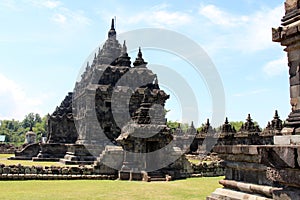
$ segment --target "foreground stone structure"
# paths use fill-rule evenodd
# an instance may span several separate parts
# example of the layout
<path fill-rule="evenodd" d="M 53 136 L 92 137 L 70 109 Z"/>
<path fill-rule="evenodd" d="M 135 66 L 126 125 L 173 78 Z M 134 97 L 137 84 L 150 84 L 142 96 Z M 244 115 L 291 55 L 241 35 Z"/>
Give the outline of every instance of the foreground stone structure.
<path fill-rule="evenodd" d="M 214 149 L 224 161 L 224 165 L 226 168 L 226 179 L 219 182 L 225 187 L 218 189 L 207 198 L 208 200 L 225 199 L 232 199 L 236 200 L 245 199 L 260 199 L 293 200 L 300 199 L 300 106 L 299 102 L 300 98 L 300 73 L 299 69 L 300 57 L 300 0 L 286 0 L 285 5 L 285 15 L 282 20 L 282 26 L 276 29 L 272 29 L 274 42 L 281 42 L 281 45 L 286 46 L 285 50 L 288 55 L 288 60 L 290 79 L 290 93 L 292 110 L 283 128 L 280 132 L 281 122 L 278 118 L 278 114 L 276 111 L 273 122 L 267 126 L 266 133 L 275 131 L 274 141 L 274 145 L 218 145 Z"/>

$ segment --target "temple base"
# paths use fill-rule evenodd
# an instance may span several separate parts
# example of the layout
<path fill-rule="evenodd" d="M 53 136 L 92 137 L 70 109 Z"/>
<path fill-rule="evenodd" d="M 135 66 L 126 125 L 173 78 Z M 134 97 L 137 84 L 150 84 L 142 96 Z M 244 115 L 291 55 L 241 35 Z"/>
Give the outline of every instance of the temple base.
<path fill-rule="evenodd" d="M 55 161 L 53 162 L 59 161 L 59 159 L 63 158 L 66 152 L 67 152 L 67 148 L 66 144 L 56 143 L 46 143 L 40 145 L 41 149 L 38 155 L 31 160 L 36 161 Z"/>
<path fill-rule="evenodd" d="M 98 148 L 96 147 L 90 147 L 90 145 L 87 149 L 86 145 L 80 144 L 70 144 L 66 145 L 68 149 L 63 159 L 60 159 L 60 162 L 67 165 L 76 165 L 81 164 L 88 165 L 93 164 L 96 159 L 96 156 L 92 153 L 90 152 L 94 152 L 92 151 Z"/>

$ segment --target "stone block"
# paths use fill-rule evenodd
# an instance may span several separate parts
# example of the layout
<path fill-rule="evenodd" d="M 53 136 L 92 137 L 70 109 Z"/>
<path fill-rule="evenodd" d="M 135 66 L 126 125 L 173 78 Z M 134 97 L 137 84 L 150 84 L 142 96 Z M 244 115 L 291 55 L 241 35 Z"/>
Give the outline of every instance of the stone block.
<path fill-rule="evenodd" d="M 292 135 L 294 130 L 294 128 L 290 128 L 284 127 L 281 132 L 281 134 L 286 135 Z"/>
<path fill-rule="evenodd" d="M 298 73 L 296 74 L 295 75 L 290 77 L 289 82 L 290 82 L 290 86 L 295 86 L 300 84 L 300 78 Z M 294 96 L 290 95 L 292 96 L 290 97 L 296 97 Z"/>
<path fill-rule="evenodd" d="M 287 166 L 288 167 L 294 168 L 296 163 L 295 162 L 295 153 L 294 148 L 286 147 L 272 147 L 271 152 L 272 158 L 268 158 L 271 159 L 274 161 L 275 161 L 275 166 L 277 166 L 277 163 L 279 167 L 283 166 L 283 167 Z"/>
<path fill-rule="evenodd" d="M 297 156 L 298 158 L 297 157 L 298 166 L 300 166 L 300 148 L 298 146 L 297 151 Z"/>
<path fill-rule="evenodd" d="M 291 135 L 285 135 L 281 136 L 274 136 L 274 145 L 290 145 L 291 141 Z M 282 130 L 285 131 L 284 129 L 287 129 L 285 128 Z M 287 130 L 288 132 L 291 130 Z"/>
<path fill-rule="evenodd" d="M 291 141 L 290 139 L 291 142 L 290 143 L 294 145 L 300 145 L 300 135 L 291 135 Z"/>
<path fill-rule="evenodd" d="M 286 30 L 286 36 L 290 36 L 296 34 L 298 31 L 298 27 L 297 26 L 293 26 L 289 28 Z"/>
<path fill-rule="evenodd" d="M 295 98 L 300 96 L 300 85 L 294 85 L 290 86 L 290 98 Z M 300 80 L 297 81 L 300 82 Z"/>
<path fill-rule="evenodd" d="M 285 5 L 285 9 L 286 13 L 288 13 L 296 9 L 297 9 L 297 1 L 293 0 L 286 0 Z"/>
<path fill-rule="evenodd" d="M 241 154 L 242 153 L 242 149 L 241 146 L 239 146 L 235 145 L 237 146 L 232 146 L 232 153 L 235 154 Z"/>

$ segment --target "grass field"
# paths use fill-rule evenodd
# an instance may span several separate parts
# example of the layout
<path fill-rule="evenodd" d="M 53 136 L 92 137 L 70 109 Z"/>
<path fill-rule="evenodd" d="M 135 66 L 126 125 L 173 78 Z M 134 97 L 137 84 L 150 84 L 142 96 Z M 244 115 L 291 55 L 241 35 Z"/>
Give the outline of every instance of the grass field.
<path fill-rule="evenodd" d="M 166 199 L 178 200 L 187 199 L 203 200 L 218 187 L 222 187 L 217 182 L 225 177 L 213 177 L 211 178 L 193 178 L 168 182 L 141 182 L 94 180 L 67 180 L 33 181 L 0 181 L 0 199 L 18 200 L 25 199 L 36 200 L 53 199 L 57 200 L 62 199 L 106 199 L 111 200 L 118 199 L 129 199 L 138 200 L 143 199 L 147 200 Z M 20 160 L 7 160 L 7 158 L 14 155 L 9 154 L 0 154 L 0 163 L 7 165 L 20 163 L 27 166 L 38 165 L 44 166 L 59 165 L 63 165 L 56 162 L 36 162 Z"/>
<path fill-rule="evenodd" d="M 217 188 L 222 186 L 217 183 L 224 177 L 214 177 L 210 178 L 193 178 L 182 180 L 167 182 L 138 182 L 120 181 L 88 180 L 83 180 L 67 181 L 63 180 L 59 181 L 0 181 L 0 200 L 8 199 L 12 199 L 16 200 L 23 199 L 38 200 L 53 199 L 57 200 L 62 199 L 106 199 L 110 200 L 129 199 L 138 200 L 145 199 L 154 200 L 159 199 L 164 200 L 181 200 L 185 199 L 194 200 L 202 200 Z"/>
<path fill-rule="evenodd" d="M 14 154 L 0 154 L 0 163 L 7 165 L 15 165 L 20 164 L 24 166 L 62 166 L 64 165 L 58 162 L 34 162 L 30 160 L 8 160 L 7 158 L 14 156 Z"/>

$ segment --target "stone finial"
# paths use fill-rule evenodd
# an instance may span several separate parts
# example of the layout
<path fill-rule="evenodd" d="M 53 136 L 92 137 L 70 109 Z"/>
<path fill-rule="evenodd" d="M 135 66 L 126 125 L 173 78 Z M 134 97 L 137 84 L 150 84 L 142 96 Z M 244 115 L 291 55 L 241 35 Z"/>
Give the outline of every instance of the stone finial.
<path fill-rule="evenodd" d="M 128 56 L 127 51 L 126 41 L 125 39 L 122 47 L 121 54 L 121 55 L 125 55 Z"/>
<path fill-rule="evenodd" d="M 141 47 L 139 47 L 138 58 L 141 58 L 142 60 L 142 56 Z"/>
<path fill-rule="evenodd" d="M 141 47 L 139 47 L 139 51 L 137 55 L 137 57 L 134 63 L 132 64 L 136 67 L 142 68 L 146 66 L 147 62 L 145 62 L 142 56 Z"/>
<path fill-rule="evenodd" d="M 111 24 L 111 30 L 115 30 L 114 23 L 114 19 L 112 19 Z"/>
<path fill-rule="evenodd" d="M 111 26 L 111 28 L 108 33 L 108 38 L 111 38 L 116 39 L 116 33 L 114 25 L 114 19 L 112 19 Z"/>
<path fill-rule="evenodd" d="M 279 119 L 278 111 L 276 109 L 275 112 L 274 119 Z"/>
<path fill-rule="evenodd" d="M 32 133 L 33 129 L 33 124 L 31 122 L 29 131 L 31 131 Z"/>
<path fill-rule="evenodd" d="M 225 124 L 229 124 L 228 119 L 228 117 L 226 117 L 225 122 Z"/>
<path fill-rule="evenodd" d="M 249 113 L 246 120 L 249 122 L 252 121 L 251 115 Z"/>
<path fill-rule="evenodd" d="M 208 117 L 207 120 L 206 125 L 209 126 L 210 126 L 210 122 Z"/>

